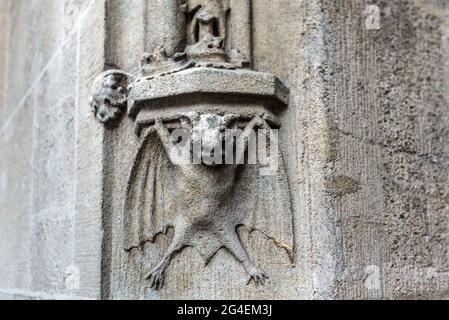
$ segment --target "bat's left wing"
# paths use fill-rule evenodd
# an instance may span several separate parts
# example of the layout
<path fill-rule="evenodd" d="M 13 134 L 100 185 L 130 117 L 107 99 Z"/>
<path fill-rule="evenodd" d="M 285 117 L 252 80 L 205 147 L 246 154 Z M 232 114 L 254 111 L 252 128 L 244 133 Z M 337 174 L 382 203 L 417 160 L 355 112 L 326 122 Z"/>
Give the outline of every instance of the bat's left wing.
<path fill-rule="evenodd" d="M 242 169 L 235 187 L 234 196 L 235 197 L 234 212 L 239 217 L 239 224 L 245 226 L 249 232 L 258 231 L 276 243 L 276 245 L 286 250 L 293 263 L 294 247 L 294 238 L 293 215 L 288 181 L 285 167 L 281 156 L 279 156 L 278 167 L 271 175 L 261 175 L 260 166 L 252 165 L 245 165 Z"/>
<path fill-rule="evenodd" d="M 177 212 L 171 208 L 171 201 L 177 197 L 175 179 L 172 178 L 174 174 L 174 169 L 163 147 L 159 136 L 153 128 L 149 128 L 144 132 L 139 147 L 133 161 L 134 161 L 130 174 L 127 186 L 124 208 L 125 249 L 128 250 L 139 247 L 148 242 L 154 242 L 155 237 L 159 234 L 167 232 L 167 228 L 174 227 L 174 224 Z"/>

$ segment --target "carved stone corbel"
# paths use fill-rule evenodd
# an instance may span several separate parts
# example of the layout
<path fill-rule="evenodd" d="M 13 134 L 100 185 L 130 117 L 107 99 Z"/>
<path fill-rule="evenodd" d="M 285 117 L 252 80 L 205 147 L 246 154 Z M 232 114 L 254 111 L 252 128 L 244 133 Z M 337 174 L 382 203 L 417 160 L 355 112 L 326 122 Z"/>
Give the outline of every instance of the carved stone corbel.
<path fill-rule="evenodd" d="M 156 236 L 173 227 L 174 237 L 163 258 L 145 276 L 152 288 L 159 289 L 164 285 L 165 272 L 174 256 L 187 247 L 194 247 L 204 259 L 206 265 L 220 248 L 226 248 L 243 266 L 253 281 L 264 284 L 268 277 L 250 258 L 237 233 L 237 227 L 245 226 L 250 232 L 259 231 L 288 253 L 293 261 L 294 250 L 292 212 L 285 168 L 280 156 L 275 171 L 272 175 L 259 175 L 259 165 L 244 165 L 240 158 L 231 164 L 203 161 L 206 154 L 222 145 L 227 130 L 239 132 L 234 143 L 248 149 L 253 131 L 263 129 L 268 131 L 281 125 L 277 115 L 288 106 L 289 90 L 278 78 L 270 74 L 250 70 L 250 6 L 250 0 L 172 0 L 180 5 L 176 8 L 185 14 L 185 29 L 178 31 L 185 35 L 185 50 L 168 56 L 163 44 L 144 55 L 141 75 L 136 78 L 120 70 L 109 70 L 98 77 L 92 88 L 91 105 L 98 120 L 106 124 L 117 120 L 126 105 L 128 115 L 136 121 L 136 132 L 142 141 L 135 154 L 127 185 L 124 213 L 124 249 L 129 252 L 155 240 Z M 188 145 L 200 145 L 199 158 L 195 163 L 195 155 L 188 153 L 189 162 L 181 162 L 176 157 L 179 147 L 172 134 L 178 129 L 185 133 Z M 227 29 L 232 24 L 233 33 Z"/>

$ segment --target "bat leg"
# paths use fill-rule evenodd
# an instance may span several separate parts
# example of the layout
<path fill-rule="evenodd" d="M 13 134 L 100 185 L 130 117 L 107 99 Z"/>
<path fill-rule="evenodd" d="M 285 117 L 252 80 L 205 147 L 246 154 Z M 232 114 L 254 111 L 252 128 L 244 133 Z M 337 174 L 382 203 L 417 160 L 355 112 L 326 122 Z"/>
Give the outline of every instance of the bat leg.
<path fill-rule="evenodd" d="M 152 269 L 144 278 L 149 281 L 151 289 L 158 290 L 163 288 L 165 280 L 165 272 L 169 265 L 172 259 L 180 252 L 184 249 L 186 245 L 184 243 L 183 238 L 175 237 L 172 242 L 164 256 L 157 266 Z"/>
<path fill-rule="evenodd" d="M 269 278 L 266 273 L 254 264 L 247 253 L 240 240 L 236 232 L 232 231 L 230 234 L 226 235 L 226 246 L 231 253 L 235 256 L 238 261 L 242 263 L 246 271 L 250 276 L 248 281 L 248 285 L 252 280 L 257 284 L 265 285 L 266 280 Z"/>

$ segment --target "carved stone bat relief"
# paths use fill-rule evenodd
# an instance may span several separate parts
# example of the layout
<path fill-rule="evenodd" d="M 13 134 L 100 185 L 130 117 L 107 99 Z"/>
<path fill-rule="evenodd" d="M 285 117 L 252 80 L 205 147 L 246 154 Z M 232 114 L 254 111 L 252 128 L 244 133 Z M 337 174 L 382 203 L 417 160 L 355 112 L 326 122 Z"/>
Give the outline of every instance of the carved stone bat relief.
<path fill-rule="evenodd" d="M 168 228 L 174 228 L 174 236 L 164 256 L 144 277 L 152 288 L 159 289 L 163 287 L 166 270 L 175 255 L 187 247 L 195 248 L 207 264 L 220 248 L 225 248 L 241 263 L 251 279 L 263 285 L 269 276 L 251 260 L 237 233 L 237 228 L 244 226 L 249 232 L 258 231 L 288 252 L 293 260 L 293 219 L 286 171 L 280 155 L 274 174 L 260 175 L 261 163 L 245 164 L 242 155 L 248 155 L 253 132 L 279 128 L 280 122 L 277 116 L 288 104 L 289 90 L 273 75 L 251 70 L 250 12 L 251 4 L 250 0 L 172 0 L 179 4 L 176 8 L 184 13 L 184 29 L 179 31 L 185 38 L 185 51 L 169 54 L 173 48 L 166 48 L 163 43 L 144 56 L 141 75 L 136 77 L 119 70 L 109 70 L 97 77 L 92 89 L 91 106 L 98 120 L 107 125 L 118 121 L 123 110 L 136 121 L 136 134 L 140 137 L 140 144 L 135 153 L 127 184 L 124 212 L 124 249 L 129 252 L 155 240 L 158 234 L 167 233 Z M 231 149 L 240 146 L 244 149 L 230 164 L 204 161 L 211 156 L 211 150 L 218 150 L 225 142 L 227 134 L 235 135 Z M 191 146 L 201 145 L 198 161 L 180 162 L 176 157 L 180 142 L 173 139 L 173 133 L 176 129 L 188 137 L 184 142 Z M 188 153 L 189 161 L 195 155 Z"/>

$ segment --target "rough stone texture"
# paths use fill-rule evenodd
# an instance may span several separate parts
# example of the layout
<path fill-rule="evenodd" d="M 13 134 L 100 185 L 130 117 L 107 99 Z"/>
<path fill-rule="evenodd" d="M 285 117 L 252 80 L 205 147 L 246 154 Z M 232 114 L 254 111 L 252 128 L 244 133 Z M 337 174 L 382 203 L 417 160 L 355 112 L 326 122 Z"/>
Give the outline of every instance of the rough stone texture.
<path fill-rule="evenodd" d="M 9 34 L 9 24 L 8 17 L 5 13 L 7 12 L 9 3 L 10 2 L 2 1 L 0 3 L 0 27 L 2 31 L 0 37 L 0 127 L 3 125 L 4 119 L 3 115 L 5 106 L 5 97 L 4 90 L 5 88 L 7 60 L 6 61 L 7 56 L 8 44 L 7 37 Z"/>
<path fill-rule="evenodd" d="M 167 75 L 146 81 L 144 80 L 132 84 L 132 88 L 129 93 L 128 113 L 132 116 L 136 115 L 141 107 L 142 102 L 146 101 L 150 98 L 156 102 L 151 104 L 165 104 L 165 100 L 178 99 L 186 101 L 191 96 L 196 96 L 200 93 L 205 96 L 210 95 L 227 95 L 231 99 L 233 95 L 237 95 L 237 101 L 247 100 L 251 97 L 256 97 L 269 102 L 274 101 L 273 105 L 281 105 L 276 109 L 280 109 L 288 104 L 289 91 L 279 80 L 272 75 L 259 72 L 260 73 L 244 70 L 225 70 L 206 68 L 196 68 L 184 70 L 171 75 Z"/>
<path fill-rule="evenodd" d="M 335 226 L 338 231 L 338 266 L 335 295 L 340 298 L 448 298 L 448 261 L 448 217 L 447 184 L 449 171 L 447 138 L 449 128 L 448 121 L 447 68 L 449 43 L 448 36 L 448 1 L 376 1 L 382 13 L 380 30 L 366 30 L 360 21 L 366 18 L 352 13 L 363 12 L 365 6 L 357 1 L 325 1 L 326 43 L 329 54 L 322 73 L 326 86 L 325 99 L 328 109 L 327 118 L 332 134 L 329 138 L 330 155 L 327 164 L 326 181 L 334 187 L 328 188 L 330 203 L 335 210 Z M 379 268 L 380 287 L 368 289 L 364 280 L 371 265 Z M 341 190 L 335 190 L 335 185 L 340 185 Z"/>
<path fill-rule="evenodd" d="M 80 86 L 87 87 L 80 65 L 81 42 L 80 37 L 82 26 L 92 14 L 91 20 L 96 20 L 102 13 L 94 10 L 94 5 L 100 1 L 84 1 L 37 0 L 33 1 L 1 1 L 0 22 L 6 31 L 2 32 L 0 68 L 2 82 L 0 115 L 1 149 L 0 155 L 1 207 L 0 211 L 1 229 L 0 298 L 62 299 L 72 297 L 91 298 L 100 297 L 100 280 L 90 290 L 93 283 L 88 274 L 95 272 L 99 280 L 102 266 L 97 262 L 86 270 L 77 261 L 82 260 L 85 265 L 89 258 L 81 249 L 87 247 L 94 251 L 95 246 L 86 242 L 85 236 L 80 249 L 76 244 L 78 221 L 83 215 L 85 208 L 76 208 L 76 184 L 81 181 L 77 168 L 77 145 L 81 136 L 76 134 L 80 122 L 78 117 Z M 82 63 L 93 72 L 92 60 L 97 50 L 93 50 Z M 101 240 L 99 240 L 95 256 L 101 256 Z M 88 106 L 84 105 L 84 115 L 90 115 Z M 89 224 L 92 229 L 95 224 L 90 214 Z M 99 52 L 102 58 L 100 72 L 104 65 L 103 53 Z M 97 37 L 104 29 L 100 25 Z M 95 26 L 91 24 L 89 33 L 93 31 Z M 101 230 L 101 217 L 97 225 Z M 88 233 L 98 235 L 99 231 Z M 81 273 L 78 282 L 78 269 Z"/>
<path fill-rule="evenodd" d="M 66 0 L 62 1 L 46 0 L 22 0 L 12 1 L 4 0 L 4 5 L 8 6 L 6 17 L 9 22 L 9 31 L 6 36 L 8 40 L 8 80 L 4 88 L 8 93 L 5 103 L 5 113 L 9 114 L 16 111 L 17 106 L 23 101 L 24 95 L 33 85 L 48 62 L 61 48 L 61 44 L 66 41 L 74 29 L 81 12 L 88 2 L 87 0 Z"/>
<path fill-rule="evenodd" d="M 116 129 L 105 129 L 94 120 L 88 101 L 91 83 L 104 70 L 113 67 L 137 74 L 142 55 L 160 41 L 151 34 L 152 27 L 164 28 L 169 8 L 157 1 L 132 0 L 0 0 L 0 178 L 0 298 L 37 299 L 91 298 L 140 299 L 204 298 L 409 299 L 449 298 L 449 197 L 448 193 L 449 167 L 449 3 L 443 0 L 358 1 L 354 0 L 255 0 L 252 5 L 253 69 L 278 76 L 290 89 L 289 107 L 281 115 L 281 148 L 285 159 L 293 203 L 295 238 L 295 265 L 291 267 L 287 254 L 254 233 L 249 235 L 242 231 L 242 238 L 252 256 L 272 276 L 266 287 L 246 286 L 244 269 L 226 252 L 219 252 L 206 268 L 196 251 L 188 249 L 174 259 L 168 271 L 166 288 L 159 292 L 149 290 L 134 266 L 147 266 L 160 258 L 170 239 L 170 235 L 160 237 L 141 254 L 128 257 L 121 246 L 123 201 L 127 176 L 138 141 L 132 120 L 124 116 Z M 369 3 L 381 8 L 380 30 L 367 30 L 365 9 Z M 177 46 L 179 39 L 167 39 L 168 45 Z"/>
<path fill-rule="evenodd" d="M 31 262 L 29 256 L 32 235 L 30 233 L 31 223 L 32 185 L 33 175 L 32 164 L 33 142 L 32 135 L 29 131 L 33 124 L 34 96 L 30 96 L 25 102 L 22 113 L 12 119 L 10 125 L 2 130 L 0 145 L 1 149 L 0 172 L 0 197 L 1 213 L 0 217 L 1 243 L 0 247 L 2 259 L 0 270 L 2 289 L 13 288 L 28 288 L 32 276 L 29 271 Z"/>
<path fill-rule="evenodd" d="M 80 286 L 78 295 L 85 297 L 97 299 L 101 297 L 103 229 L 108 227 L 102 224 L 103 214 L 103 208 L 107 202 L 107 197 L 103 198 L 104 184 L 103 172 L 105 166 L 103 153 L 104 131 L 100 125 L 92 125 L 93 115 L 88 102 L 90 87 L 96 77 L 105 67 L 105 57 L 104 44 L 106 40 L 106 27 L 104 17 L 106 13 L 106 4 L 104 0 L 94 0 L 90 4 L 79 26 L 78 83 L 77 109 L 76 176 L 75 225 L 75 265 L 80 269 Z"/>

